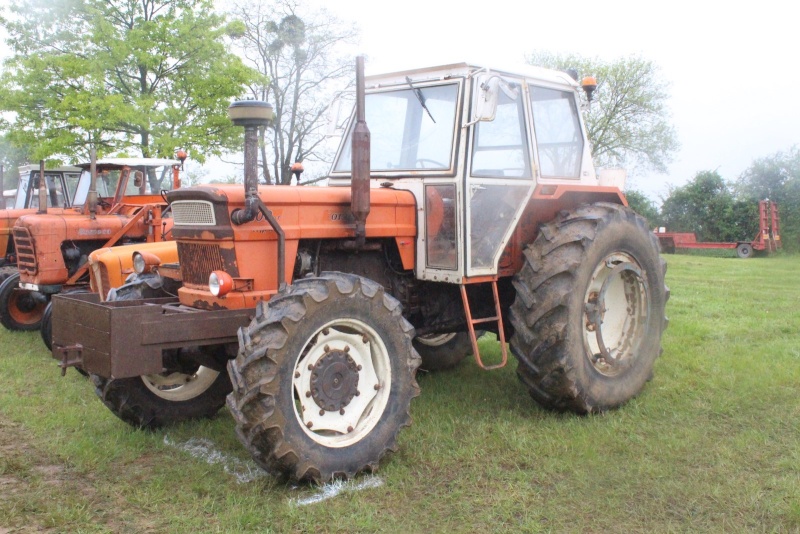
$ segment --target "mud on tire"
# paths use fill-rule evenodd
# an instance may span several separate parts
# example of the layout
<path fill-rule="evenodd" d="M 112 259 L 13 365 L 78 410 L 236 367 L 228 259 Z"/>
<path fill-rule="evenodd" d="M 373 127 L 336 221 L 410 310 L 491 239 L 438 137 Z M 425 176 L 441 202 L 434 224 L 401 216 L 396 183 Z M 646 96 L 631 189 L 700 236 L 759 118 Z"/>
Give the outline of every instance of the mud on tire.
<path fill-rule="evenodd" d="M 639 393 L 651 376 L 654 362 L 660 353 L 661 335 L 667 323 L 664 312 L 669 293 L 664 283 L 666 264 L 660 257 L 658 240 L 649 230 L 644 219 L 629 209 L 616 204 L 598 203 L 562 213 L 554 220 L 542 226 L 538 238 L 524 251 L 524 266 L 513 280 L 517 295 L 509 313 L 515 332 L 510 341 L 511 350 L 519 361 L 518 375 L 536 401 L 549 409 L 582 413 L 597 412 L 617 407 Z"/>
<path fill-rule="evenodd" d="M 414 376 L 421 360 L 411 344 L 415 329 L 402 317 L 400 304 L 375 282 L 355 275 L 325 272 L 320 277 L 299 280 L 266 303 L 261 303 L 251 324 L 239 331 L 240 350 L 237 358 L 227 363 L 234 390 L 228 398 L 228 406 L 236 422 L 237 435 L 259 465 L 274 474 L 300 480 L 327 481 L 334 478 L 349 478 L 364 470 L 374 470 L 387 452 L 395 450 L 398 431 L 411 423 L 409 409 L 411 400 L 420 393 Z"/>

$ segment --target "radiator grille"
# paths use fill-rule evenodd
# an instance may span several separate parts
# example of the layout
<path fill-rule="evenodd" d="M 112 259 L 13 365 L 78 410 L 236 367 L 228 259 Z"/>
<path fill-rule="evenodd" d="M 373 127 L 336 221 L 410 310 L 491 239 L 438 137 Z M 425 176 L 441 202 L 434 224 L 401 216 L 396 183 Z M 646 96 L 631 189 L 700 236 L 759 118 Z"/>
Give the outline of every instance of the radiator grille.
<path fill-rule="evenodd" d="M 222 270 L 224 267 L 223 260 L 218 246 L 211 244 L 199 244 L 178 242 L 178 253 L 180 261 L 181 275 L 184 282 L 201 285 L 207 285 L 210 273 L 215 270 Z"/>
<path fill-rule="evenodd" d="M 13 227 L 14 243 L 17 255 L 18 268 L 20 272 L 24 272 L 34 276 L 37 271 L 37 263 L 34 242 L 32 237 L 27 227 L 17 227 Z"/>
<path fill-rule="evenodd" d="M 208 201 L 190 200 L 176 200 L 171 203 L 171 207 L 173 215 L 174 224 L 178 226 L 214 226 L 216 223 L 214 211 L 212 203 Z"/>

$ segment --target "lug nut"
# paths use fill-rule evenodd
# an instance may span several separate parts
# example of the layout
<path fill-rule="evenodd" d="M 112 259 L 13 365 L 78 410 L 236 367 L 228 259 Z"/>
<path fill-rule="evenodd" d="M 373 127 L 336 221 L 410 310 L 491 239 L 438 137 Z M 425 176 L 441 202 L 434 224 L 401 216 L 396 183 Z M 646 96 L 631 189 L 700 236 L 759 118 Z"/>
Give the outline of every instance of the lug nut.
<path fill-rule="evenodd" d="M 301 374 L 300 372 L 296 372 L 294 376 L 296 377 L 294 378 L 298 378 L 302 375 Z"/>
<path fill-rule="evenodd" d="M 330 352 L 330 349 L 328 345 L 325 345 L 323 350 L 324 350 L 325 354 L 326 353 Z"/>
<path fill-rule="evenodd" d="M 374 387 L 374 388 L 376 391 L 380 389 L 381 385 L 380 387 L 380 384 L 376 384 Z"/>
<path fill-rule="evenodd" d="M 349 353 L 350 349 L 350 347 L 346 345 L 345 345 L 344 349 L 343 349 L 345 353 Z"/>
<path fill-rule="evenodd" d="M 339 412 L 341 414 L 339 415 L 344 415 L 345 413 L 345 412 L 344 408 L 341 408 Z"/>
<path fill-rule="evenodd" d="M 312 396 L 312 395 L 311 391 L 306 391 L 305 396 L 308 398 Z"/>
<path fill-rule="evenodd" d="M 348 426 L 347 431 L 349 433 L 353 431 L 353 427 L 352 426 Z"/>
<path fill-rule="evenodd" d="M 319 415 L 322 416 L 325 414 L 325 410 L 321 409 L 319 411 Z"/>
<path fill-rule="evenodd" d="M 306 423 L 307 428 L 311 429 L 313 425 L 314 424 L 310 421 Z"/>
<path fill-rule="evenodd" d="M 327 336 L 329 334 L 329 330 L 330 329 L 326 328 L 322 330 L 322 334 Z"/>

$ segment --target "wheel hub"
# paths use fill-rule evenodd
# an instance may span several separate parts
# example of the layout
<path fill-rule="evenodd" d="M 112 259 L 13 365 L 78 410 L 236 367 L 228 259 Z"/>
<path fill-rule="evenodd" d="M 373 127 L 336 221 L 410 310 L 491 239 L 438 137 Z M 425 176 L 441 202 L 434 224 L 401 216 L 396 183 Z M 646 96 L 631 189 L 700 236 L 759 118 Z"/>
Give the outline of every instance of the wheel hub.
<path fill-rule="evenodd" d="M 359 381 L 359 367 L 346 350 L 333 349 L 326 352 L 313 367 L 311 374 L 311 391 L 313 400 L 321 409 L 332 412 L 341 410 L 348 405 L 355 396 L 359 393 L 357 388 Z"/>

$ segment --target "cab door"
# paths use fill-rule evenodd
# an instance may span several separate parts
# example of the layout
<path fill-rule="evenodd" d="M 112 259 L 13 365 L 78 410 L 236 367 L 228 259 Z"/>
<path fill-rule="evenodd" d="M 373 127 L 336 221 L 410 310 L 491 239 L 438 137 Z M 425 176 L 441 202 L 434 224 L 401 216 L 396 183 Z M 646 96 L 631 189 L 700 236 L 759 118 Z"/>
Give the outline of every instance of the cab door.
<path fill-rule="evenodd" d="M 468 159 L 464 193 L 465 233 L 466 238 L 465 271 L 467 276 L 496 275 L 499 259 L 514 230 L 521 215 L 532 195 L 536 179 L 536 167 L 529 118 L 528 87 L 524 79 L 517 79 L 488 72 L 474 78 L 473 92 L 476 102 L 496 98 L 493 119 L 485 115 L 470 126 Z M 494 91 L 493 95 L 486 95 L 487 91 Z"/>

